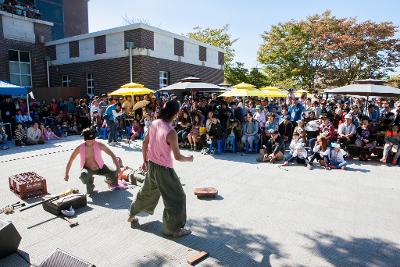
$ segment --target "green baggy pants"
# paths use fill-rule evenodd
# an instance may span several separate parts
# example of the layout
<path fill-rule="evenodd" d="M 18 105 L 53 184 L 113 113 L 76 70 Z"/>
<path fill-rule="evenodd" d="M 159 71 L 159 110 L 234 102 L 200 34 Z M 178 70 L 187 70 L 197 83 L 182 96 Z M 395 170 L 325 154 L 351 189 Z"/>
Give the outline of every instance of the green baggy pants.
<path fill-rule="evenodd" d="M 132 203 L 130 210 L 130 215 L 133 216 L 144 210 L 148 213 L 153 214 L 159 200 L 160 196 L 162 196 L 165 208 L 163 214 L 163 233 L 169 235 L 175 233 L 179 228 L 183 228 L 186 223 L 186 197 L 181 183 L 174 169 L 164 167 L 149 161 L 149 168 L 143 186 L 138 193 L 135 200 Z"/>
<path fill-rule="evenodd" d="M 110 185 L 112 185 L 117 184 L 118 180 L 117 179 L 117 172 L 111 170 L 104 164 L 103 168 L 94 171 L 89 169 L 84 168 L 81 170 L 80 179 L 86 186 L 88 192 L 89 192 L 93 189 L 94 177 L 92 176 L 97 175 L 104 176 L 106 177 L 105 182 Z"/>

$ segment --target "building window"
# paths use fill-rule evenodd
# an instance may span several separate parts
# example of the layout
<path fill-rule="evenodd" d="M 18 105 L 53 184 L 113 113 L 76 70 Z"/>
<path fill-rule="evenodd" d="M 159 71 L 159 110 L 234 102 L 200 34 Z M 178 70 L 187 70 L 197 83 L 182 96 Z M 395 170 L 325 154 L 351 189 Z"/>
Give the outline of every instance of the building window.
<path fill-rule="evenodd" d="M 93 75 L 92 73 L 88 73 L 87 76 L 87 93 L 89 96 L 93 96 L 94 94 L 94 82 Z"/>
<path fill-rule="evenodd" d="M 159 84 L 160 88 L 162 88 L 168 86 L 169 82 L 169 72 L 165 71 L 160 71 L 159 76 Z"/>
<path fill-rule="evenodd" d="M 62 78 L 62 87 L 70 87 L 70 82 L 71 82 L 68 75 L 63 75 Z"/>
<path fill-rule="evenodd" d="M 10 82 L 17 85 L 22 86 L 31 87 L 32 85 L 31 64 L 30 53 L 22 51 L 14 50 L 9 50 L 9 60 L 10 78 Z"/>

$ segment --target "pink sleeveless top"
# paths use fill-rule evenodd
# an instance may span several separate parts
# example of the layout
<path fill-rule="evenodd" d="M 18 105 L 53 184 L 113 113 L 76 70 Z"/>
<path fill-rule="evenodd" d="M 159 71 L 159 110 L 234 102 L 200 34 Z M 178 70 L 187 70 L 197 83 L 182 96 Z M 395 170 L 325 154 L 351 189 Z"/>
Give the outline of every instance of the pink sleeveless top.
<path fill-rule="evenodd" d="M 147 151 L 148 160 L 152 161 L 152 162 L 167 168 L 173 168 L 172 150 L 170 146 L 166 140 L 168 134 L 172 131 L 175 131 L 171 124 L 160 119 L 157 120 L 153 121 L 150 127 L 148 132 L 149 138 L 148 153 Z"/>
<path fill-rule="evenodd" d="M 101 154 L 101 150 L 99 145 L 97 141 L 95 141 L 93 145 L 94 154 L 96 163 L 97 163 L 100 169 L 102 169 L 104 165 L 104 162 Z M 80 154 L 80 164 L 81 168 L 84 168 L 85 164 L 86 154 L 86 148 L 85 143 L 83 143 L 79 146 Z"/>

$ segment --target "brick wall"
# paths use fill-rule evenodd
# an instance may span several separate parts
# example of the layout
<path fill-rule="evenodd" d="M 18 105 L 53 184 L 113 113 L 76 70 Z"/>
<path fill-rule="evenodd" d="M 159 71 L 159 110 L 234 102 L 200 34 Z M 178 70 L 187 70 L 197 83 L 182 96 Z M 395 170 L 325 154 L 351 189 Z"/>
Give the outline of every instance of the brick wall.
<path fill-rule="evenodd" d="M 26 42 L 16 41 L 17 40 L 4 39 L 2 35 L 0 35 L 0 80 L 10 81 L 9 67 L 8 50 L 12 50 L 29 51 L 31 55 L 31 63 L 32 85 L 34 87 L 43 87 L 47 86 L 47 76 L 46 65 L 45 61 L 46 49 L 43 44 L 38 42 L 34 44 Z M 51 26 L 44 25 L 34 23 L 34 31 L 36 36 L 35 40 L 39 40 L 41 35 L 43 36 L 45 41 L 51 39 Z M 0 17 L 0 24 L 1 22 L 1 15 Z M 2 29 L 1 24 L 0 29 Z"/>
<path fill-rule="evenodd" d="M 178 56 L 184 56 L 184 41 L 179 39 L 174 38 L 174 54 Z"/>
<path fill-rule="evenodd" d="M 199 47 L 199 60 L 202 61 L 206 61 L 207 59 L 207 51 L 206 47 L 200 46 Z"/>
<path fill-rule="evenodd" d="M 57 59 L 56 54 L 56 46 L 54 45 L 50 46 L 47 46 L 46 48 L 47 52 L 47 56 L 49 56 L 51 60 L 55 60 Z"/>
<path fill-rule="evenodd" d="M 106 36 L 104 35 L 100 36 L 98 36 L 94 38 L 94 42 L 95 54 L 99 54 L 106 53 Z"/>
<path fill-rule="evenodd" d="M 139 29 L 130 30 L 124 32 L 124 43 L 125 49 L 127 49 L 126 44 L 126 42 L 133 42 L 135 48 L 144 48 L 154 50 L 154 32 L 147 30 L 139 28 Z"/>
<path fill-rule="evenodd" d="M 224 65 L 224 53 L 222 52 L 218 52 L 218 64 L 220 65 Z"/>
<path fill-rule="evenodd" d="M 66 37 L 83 34 L 88 33 L 88 0 L 64 0 L 64 37 Z"/>
<path fill-rule="evenodd" d="M 129 57 L 109 59 L 81 63 L 77 63 L 54 66 L 50 67 L 51 87 L 57 87 L 61 86 L 62 75 L 69 75 L 72 87 L 81 87 L 82 96 L 86 94 L 86 73 L 93 73 L 95 89 L 95 94 L 99 95 L 102 93 L 106 93 L 118 88 L 122 85 L 129 82 Z M 201 78 L 203 82 L 208 82 L 218 84 L 223 82 L 223 70 L 200 66 L 163 59 L 155 58 L 147 56 L 133 56 L 133 78 L 134 82 L 139 82 L 152 89 L 159 89 L 159 71 L 168 71 L 170 74 L 170 84 L 177 82 L 181 79 L 190 76 L 195 76 Z"/>
<path fill-rule="evenodd" d="M 0 14 L 0 40 L 4 37 L 3 32 L 2 20 L 2 16 Z"/>
<path fill-rule="evenodd" d="M 36 43 L 40 43 L 42 42 L 40 41 L 47 42 L 52 40 L 52 27 L 47 25 L 34 23 L 34 30 Z M 41 40 L 41 35 L 44 38 Z"/>
<path fill-rule="evenodd" d="M 79 41 L 71 41 L 73 42 L 69 42 L 69 54 L 70 58 L 79 57 Z"/>

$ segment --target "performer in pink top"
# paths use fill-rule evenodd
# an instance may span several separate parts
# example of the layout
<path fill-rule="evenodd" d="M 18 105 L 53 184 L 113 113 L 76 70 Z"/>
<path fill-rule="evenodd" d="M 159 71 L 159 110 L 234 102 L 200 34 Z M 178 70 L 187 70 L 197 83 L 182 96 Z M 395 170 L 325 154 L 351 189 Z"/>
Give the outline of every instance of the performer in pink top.
<path fill-rule="evenodd" d="M 82 134 L 84 137 L 85 142 L 78 146 L 73 152 L 70 158 L 66 167 L 66 171 L 64 180 L 67 181 L 69 180 L 69 172 L 72 164 L 76 157 L 80 154 L 80 161 L 81 173 L 80 178 L 83 183 L 86 184 L 87 192 L 88 194 L 92 194 L 94 189 L 94 179 L 93 175 L 101 175 L 106 177 L 106 182 L 111 190 L 118 189 L 118 184 L 117 175 L 120 169 L 118 161 L 115 155 L 105 144 L 95 141 L 96 134 L 93 129 L 87 128 L 82 131 Z M 103 151 L 113 159 L 113 161 L 116 166 L 116 171 L 110 170 L 104 163 L 101 152 Z"/>
<path fill-rule="evenodd" d="M 144 162 L 142 168 L 147 174 L 143 187 L 141 188 L 131 206 L 128 222 L 137 223 L 138 219 L 134 216 L 142 211 L 153 214 L 161 195 L 164 203 L 163 224 L 163 234 L 175 237 L 179 237 L 190 234 L 190 230 L 184 228 L 186 221 L 186 196 L 180 181 L 173 168 L 172 153 L 176 160 L 186 162 L 193 162 L 193 156 L 183 156 L 179 150 L 177 133 L 171 125 L 172 121 L 176 119 L 180 106 L 177 101 L 168 101 L 161 110 L 158 120 L 153 121 L 144 140 L 142 153 Z"/>

